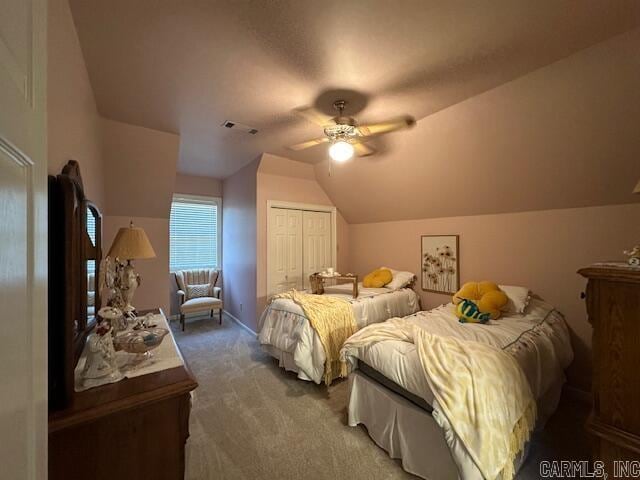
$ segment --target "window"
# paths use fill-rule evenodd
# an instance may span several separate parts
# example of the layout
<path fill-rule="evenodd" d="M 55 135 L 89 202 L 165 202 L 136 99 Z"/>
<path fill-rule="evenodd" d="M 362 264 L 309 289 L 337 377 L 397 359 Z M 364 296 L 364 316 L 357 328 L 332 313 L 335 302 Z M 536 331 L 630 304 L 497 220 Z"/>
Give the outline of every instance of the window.
<path fill-rule="evenodd" d="M 96 221 L 93 214 L 88 207 L 86 212 L 87 218 L 87 232 L 93 245 L 96 246 Z M 87 271 L 88 275 L 95 275 L 95 260 L 87 260 Z"/>
<path fill-rule="evenodd" d="M 206 268 L 218 268 L 220 264 L 219 247 L 220 243 L 219 224 L 220 199 L 211 197 L 201 197 L 182 195 L 174 195 L 172 203 L 170 217 L 170 271 Z"/>

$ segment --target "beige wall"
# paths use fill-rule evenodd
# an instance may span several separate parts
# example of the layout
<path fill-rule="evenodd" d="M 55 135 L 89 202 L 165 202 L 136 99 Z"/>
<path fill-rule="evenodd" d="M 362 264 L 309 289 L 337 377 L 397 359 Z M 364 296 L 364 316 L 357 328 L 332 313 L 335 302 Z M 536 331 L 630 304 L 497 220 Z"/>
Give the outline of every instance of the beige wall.
<path fill-rule="evenodd" d="M 125 215 L 156 218 L 169 218 L 171 199 L 173 195 L 180 140 L 179 136 L 110 120 L 102 119 L 103 142 L 107 196 L 106 215 Z"/>
<path fill-rule="evenodd" d="M 130 220 L 134 221 L 135 225 L 144 229 L 156 253 L 156 258 L 134 261 L 136 271 L 141 277 L 142 281 L 134 296 L 133 305 L 139 310 L 161 307 L 165 313 L 169 313 L 170 304 L 168 275 L 169 255 L 169 222 L 167 218 L 132 217 L 128 216 L 105 216 L 103 226 L 104 255 L 106 255 L 119 228 L 128 226 Z"/>
<path fill-rule="evenodd" d="M 170 315 L 171 278 L 169 272 L 169 224 L 170 206 L 174 188 L 176 163 L 178 159 L 179 139 L 177 135 L 161 132 L 110 120 L 102 119 L 105 170 L 106 203 L 104 207 L 104 254 L 108 252 L 117 230 L 133 221 L 135 225 L 144 228 L 157 255 L 156 259 L 138 260 L 135 267 L 142 277 L 143 283 L 134 296 L 134 306 L 142 309 L 160 306 Z"/>
<path fill-rule="evenodd" d="M 316 180 L 313 166 L 274 155 L 263 154 L 257 176 L 257 311 L 259 315 L 266 305 L 267 287 L 267 240 L 266 236 L 267 216 L 267 200 L 274 200 L 321 205 L 334 206 L 329 198 Z M 340 271 L 348 271 L 348 226 L 342 215 L 338 212 L 336 221 L 337 251 L 337 263 L 336 268 Z"/>
<path fill-rule="evenodd" d="M 100 207 L 104 208 L 105 191 L 103 180 L 104 173 L 102 163 L 100 122 L 96 104 L 67 0 L 49 0 L 48 5 L 48 69 L 47 73 L 48 131 L 48 170 L 51 175 L 59 174 L 63 166 L 71 159 L 77 160 L 80 164 L 86 195 Z"/>
<path fill-rule="evenodd" d="M 256 316 L 256 185 L 257 169 L 260 161 L 259 157 L 251 163 L 223 181 L 223 216 L 224 220 L 223 231 L 223 296 L 226 310 L 245 325 L 255 331 L 257 327 Z"/>
<path fill-rule="evenodd" d="M 420 273 L 420 236 L 424 234 L 460 234 L 460 260 L 461 282 L 488 279 L 499 283 L 528 286 L 534 292 L 557 307 L 565 316 L 570 327 L 576 358 L 569 370 L 569 379 L 573 385 L 586 390 L 590 383 L 591 328 L 586 319 L 585 306 L 579 295 L 585 288 L 585 280 L 574 272 L 580 268 L 594 262 L 623 258 L 622 250 L 636 244 L 640 235 L 640 205 L 622 205 L 465 217 L 456 217 L 350 225 L 351 265 L 355 272 L 362 275 L 381 265 Z M 424 310 L 449 301 L 449 297 L 421 291 Z"/>
<path fill-rule="evenodd" d="M 213 177 L 195 176 L 177 173 L 175 177 L 174 189 L 173 192 L 186 194 L 207 196 L 222 197 L 222 180 Z"/>

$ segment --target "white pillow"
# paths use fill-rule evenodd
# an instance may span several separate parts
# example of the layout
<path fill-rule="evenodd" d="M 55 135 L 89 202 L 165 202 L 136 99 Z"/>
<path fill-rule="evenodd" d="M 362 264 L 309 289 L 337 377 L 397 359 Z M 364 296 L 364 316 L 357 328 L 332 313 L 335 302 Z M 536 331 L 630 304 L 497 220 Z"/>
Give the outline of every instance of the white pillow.
<path fill-rule="evenodd" d="M 387 269 L 391 271 L 393 278 L 391 282 L 385 285 L 385 287 L 393 290 L 397 290 L 405 287 L 414 279 L 414 274 L 410 272 L 406 271 L 397 271 L 387 267 L 381 267 Z"/>
<path fill-rule="evenodd" d="M 508 302 L 502 309 L 504 312 L 511 313 L 523 314 L 530 300 L 530 291 L 528 288 L 520 286 L 499 285 L 499 288 L 504 291 L 508 298 Z"/>
<path fill-rule="evenodd" d="M 190 299 L 208 297 L 210 296 L 210 284 L 195 284 L 193 285 L 187 285 L 187 298 Z"/>

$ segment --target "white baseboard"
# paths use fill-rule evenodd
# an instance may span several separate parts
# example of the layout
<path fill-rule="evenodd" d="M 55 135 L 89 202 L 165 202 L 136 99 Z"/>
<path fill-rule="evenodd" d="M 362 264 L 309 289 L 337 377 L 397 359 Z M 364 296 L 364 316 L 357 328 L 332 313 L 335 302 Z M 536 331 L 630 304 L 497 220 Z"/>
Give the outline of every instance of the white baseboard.
<path fill-rule="evenodd" d="M 247 331 L 254 336 L 257 336 L 257 332 L 253 331 L 253 330 L 238 319 L 227 311 L 228 310 L 223 310 L 223 313 L 226 315 Z"/>

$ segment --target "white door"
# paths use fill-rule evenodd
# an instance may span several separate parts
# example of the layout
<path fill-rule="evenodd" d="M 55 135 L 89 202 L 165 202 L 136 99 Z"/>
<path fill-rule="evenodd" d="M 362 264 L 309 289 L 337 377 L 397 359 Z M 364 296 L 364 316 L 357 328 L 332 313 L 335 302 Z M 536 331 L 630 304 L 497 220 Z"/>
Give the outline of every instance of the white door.
<path fill-rule="evenodd" d="M 298 210 L 271 208 L 269 219 L 270 223 L 269 227 L 269 250 L 268 255 L 269 295 L 289 290 L 293 288 L 303 290 L 302 239 L 302 212 Z"/>
<path fill-rule="evenodd" d="M 328 267 L 332 267 L 332 246 L 331 217 L 330 212 L 302 211 L 303 225 L 303 259 L 304 271 L 303 276 L 306 287 L 308 284 L 308 278 L 311 274 L 325 270 Z"/>
<path fill-rule="evenodd" d="M 2 324 L 0 328 L 0 437 L 0 477 L 10 479 L 44 479 L 47 474 L 47 301 L 47 216 L 46 97 L 46 0 L 0 0 L 0 307 Z"/>

